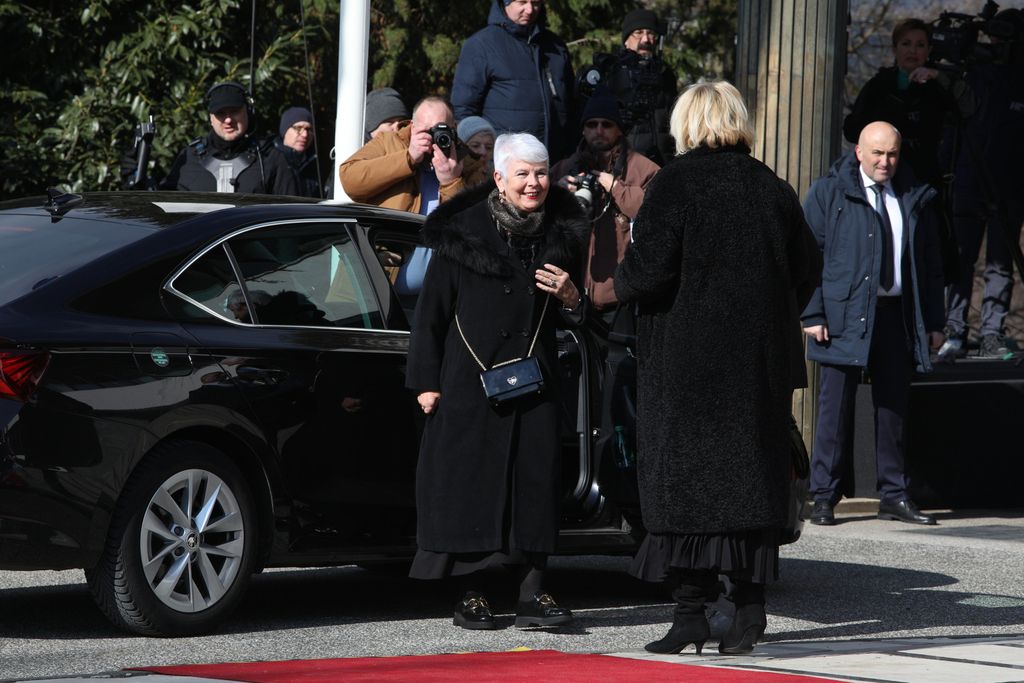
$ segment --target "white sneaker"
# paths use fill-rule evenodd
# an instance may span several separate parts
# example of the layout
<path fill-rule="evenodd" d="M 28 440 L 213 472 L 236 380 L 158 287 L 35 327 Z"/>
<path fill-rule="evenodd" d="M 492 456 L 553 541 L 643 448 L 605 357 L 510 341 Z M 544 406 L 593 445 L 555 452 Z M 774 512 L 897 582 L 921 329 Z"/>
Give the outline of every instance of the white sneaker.
<path fill-rule="evenodd" d="M 937 361 L 953 363 L 957 357 L 960 356 L 963 349 L 963 340 L 957 336 L 949 336 L 937 352 Z"/>

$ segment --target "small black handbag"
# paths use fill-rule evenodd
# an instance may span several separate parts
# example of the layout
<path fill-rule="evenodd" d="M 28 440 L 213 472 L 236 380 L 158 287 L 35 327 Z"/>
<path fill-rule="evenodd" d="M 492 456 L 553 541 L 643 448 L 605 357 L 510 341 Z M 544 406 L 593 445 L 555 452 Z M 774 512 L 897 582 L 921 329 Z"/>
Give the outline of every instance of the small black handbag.
<path fill-rule="evenodd" d="M 480 377 L 486 397 L 495 407 L 503 405 L 521 396 L 540 393 L 545 385 L 538 361 L 532 354 L 550 298 L 546 296 L 542 313 L 526 356 L 499 363 L 488 369 L 474 352 L 463 332 L 457 314 L 454 318 L 461 337 L 468 351 L 481 369 Z"/>

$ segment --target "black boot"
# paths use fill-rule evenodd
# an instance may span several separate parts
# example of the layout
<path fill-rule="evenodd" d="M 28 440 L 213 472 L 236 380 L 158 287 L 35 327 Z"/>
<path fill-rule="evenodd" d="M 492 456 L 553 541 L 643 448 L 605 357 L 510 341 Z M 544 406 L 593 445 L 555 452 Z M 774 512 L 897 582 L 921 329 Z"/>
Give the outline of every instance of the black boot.
<path fill-rule="evenodd" d="M 710 572 L 687 571 L 672 578 L 679 582 L 672 592 L 672 596 L 676 603 L 673 614 L 673 625 L 663 638 L 645 645 L 645 651 L 662 654 L 678 654 L 691 643 L 695 645 L 696 654 L 700 655 L 704 644 L 711 632 L 704 611 L 704 605 L 712 589 L 716 576 Z"/>
<path fill-rule="evenodd" d="M 734 580 L 735 590 L 733 598 L 736 605 L 736 613 L 729 630 L 721 640 L 719 646 L 719 653 L 733 655 L 749 654 L 764 633 L 766 626 L 766 615 L 764 607 L 764 586 L 747 581 Z"/>

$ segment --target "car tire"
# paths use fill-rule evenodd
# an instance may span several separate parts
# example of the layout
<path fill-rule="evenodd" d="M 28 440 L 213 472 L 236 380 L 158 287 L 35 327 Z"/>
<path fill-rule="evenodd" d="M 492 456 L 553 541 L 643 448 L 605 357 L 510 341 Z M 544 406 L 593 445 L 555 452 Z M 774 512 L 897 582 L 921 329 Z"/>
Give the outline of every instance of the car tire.
<path fill-rule="evenodd" d="M 257 539 L 257 518 L 246 481 L 237 466 L 222 452 L 202 442 L 182 441 L 165 442 L 152 450 L 133 472 L 117 504 L 100 564 L 86 571 L 87 582 L 98 606 L 114 624 L 131 632 L 149 636 L 178 636 L 202 634 L 213 629 L 240 603 L 254 568 Z"/>

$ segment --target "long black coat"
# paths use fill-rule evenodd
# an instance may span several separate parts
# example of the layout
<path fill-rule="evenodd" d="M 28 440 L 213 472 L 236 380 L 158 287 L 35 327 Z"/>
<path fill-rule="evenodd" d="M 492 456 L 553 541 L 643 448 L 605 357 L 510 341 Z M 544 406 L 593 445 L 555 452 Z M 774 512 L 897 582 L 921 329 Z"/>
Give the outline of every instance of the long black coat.
<path fill-rule="evenodd" d="M 555 329 L 560 319 L 561 302 L 551 297 L 534 351 L 545 377 L 545 391 L 537 397 L 520 399 L 513 407 L 493 409 L 483 393 L 478 368 L 454 325 L 455 313 L 472 348 L 486 366 L 526 355 L 546 297 L 534 287 L 534 270 L 543 263 L 552 263 L 572 273 L 577 284 L 588 225 L 570 192 L 553 186 L 546 202 L 545 237 L 536 262 L 527 270 L 500 237 L 484 201 L 493 182 L 447 201 L 431 214 L 424 227 L 424 240 L 434 251 L 417 305 L 408 360 L 407 386 L 417 392 L 438 391 L 442 395 L 436 412 L 427 418 L 419 456 L 416 490 L 419 548 L 436 552 L 491 552 L 512 547 L 526 551 L 550 553 L 556 548 L 560 495 L 559 394 Z"/>
<path fill-rule="evenodd" d="M 650 533 L 708 534 L 785 526 L 790 466 L 788 423 L 799 330 L 793 304 L 796 290 L 806 280 L 813 241 L 794 191 L 741 146 L 715 149 L 697 148 L 673 160 L 653 179 L 634 225 L 634 239 L 615 275 L 615 289 L 620 301 L 640 303 L 638 331 L 638 471 L 643 521 Z"/>

